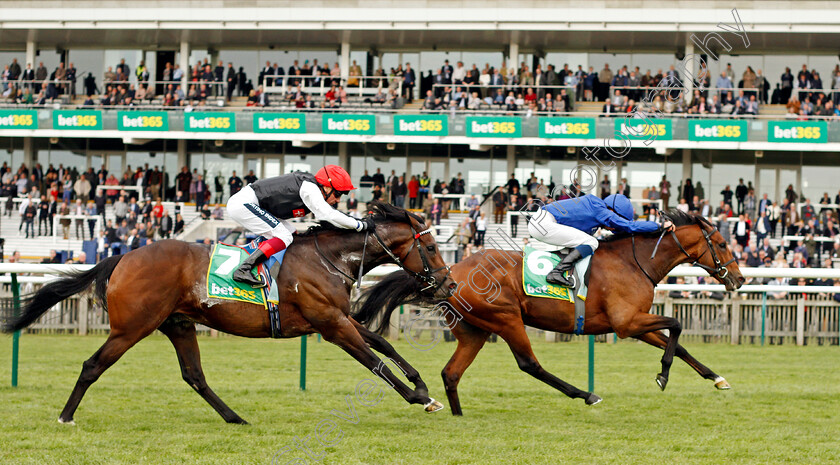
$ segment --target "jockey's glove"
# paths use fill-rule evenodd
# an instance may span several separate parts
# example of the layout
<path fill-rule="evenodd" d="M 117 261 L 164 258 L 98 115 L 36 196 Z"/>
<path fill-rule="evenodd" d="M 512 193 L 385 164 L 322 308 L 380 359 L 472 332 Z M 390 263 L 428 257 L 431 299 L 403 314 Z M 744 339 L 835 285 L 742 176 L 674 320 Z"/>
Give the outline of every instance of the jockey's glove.
<path fill-rule="evenodd" d="M 375 223 L 373 219 L 369 217 L 365 217 L 360 220 L 356 230 L 360 232 L 367 230 L 373 230 L 375 227 Z"/>

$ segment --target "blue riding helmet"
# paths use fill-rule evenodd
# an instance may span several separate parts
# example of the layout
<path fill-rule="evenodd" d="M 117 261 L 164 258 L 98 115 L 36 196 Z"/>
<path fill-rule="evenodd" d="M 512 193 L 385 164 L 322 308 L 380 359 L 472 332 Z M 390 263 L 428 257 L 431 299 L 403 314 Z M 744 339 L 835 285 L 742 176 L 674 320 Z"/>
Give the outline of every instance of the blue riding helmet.
<path fill-rule="evenodd" d="M 634 210 L 629 199 L 625 196 L 621 194 L 611 194 L 604 199 L 606 206 L 611 209 L 617 214 L 628 221 L 632 221 L 635 219 Z"/>

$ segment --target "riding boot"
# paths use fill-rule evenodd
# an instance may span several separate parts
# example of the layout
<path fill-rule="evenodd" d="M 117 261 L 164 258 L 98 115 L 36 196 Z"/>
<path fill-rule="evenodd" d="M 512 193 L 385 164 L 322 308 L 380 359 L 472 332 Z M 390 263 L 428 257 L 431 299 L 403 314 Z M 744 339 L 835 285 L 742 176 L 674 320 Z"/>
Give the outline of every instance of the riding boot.
<path fill-rule="evenodd" d="M 562 260 L 546 277 L 547 282 L 569 288 L 574 288 L 576 284 L 573 272 L 575 263 L 582 258 L 580 251 L 576 249 L 572 249 L 572 251 L 567 255 Z M 566 272 L 570 273 L 566 277 Z"/>
<path fill-rule="evenodd" d="M 262 278 L 253 272 L 257 270 L 257 266 L 268 258 L 260 248 L 251 253 L 248 257 L 232 275 L 234 281 L 245 283 L 257 288 L 261 288 L 266 286 L 266 284 Z"/>

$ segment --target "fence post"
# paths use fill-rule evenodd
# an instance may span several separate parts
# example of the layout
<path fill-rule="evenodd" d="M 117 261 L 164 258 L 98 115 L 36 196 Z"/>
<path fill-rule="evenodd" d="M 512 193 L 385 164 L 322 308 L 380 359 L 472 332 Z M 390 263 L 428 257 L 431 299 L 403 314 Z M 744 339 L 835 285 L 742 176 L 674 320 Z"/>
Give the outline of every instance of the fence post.
<path fill-rule="evenodd" d="M 19 330 L 14 332 L 13 336 L 12 359 L 11 387 L 17 387 L 18 383 L 18 370 L 19 348 L 19 342 L 21 331 Z M 19 284 L 17 280 L 17 273 L 11 273 L 11 281 L 13 296 L 13 314 L 15 317 L 19 316 L 20 310 L 20 291 Z"/>
<path fill-rule="evenodd" d="M 797 298 L 796 318 L 796 344 L 800 346 L 804 345 L 805 307 L 805 301 L 803 297 Z"/>
<path fill-rule="evenodd" d="M 306 387 L 306 374 L 307 352 L 307 341 L 308 335 L 301 336 L 300 361 L 300 390 L 305 391 Z"/>
<path fill-rule="evenodd" d="M 761 344 L 763 347 L 765 343 L 766 325 L 767 299 L 767 293 L 763 291 L 762 296 L 761 321 Z"/>
<path fill-rule="evenodd" d="M 740 304 L 740 300 L 736 298 L 731 299 L 730 306 L 730 344 L 735 345 L 739 344 L 740 340 L 739 338 L 741 317 Z"/>
<path fill-rule="evenodd" d="M 666 296 L 663 308 L 663 316 L 669 317 L 673 317 L 674 313 L 673 306 L 673 300 L 670 296 Z"/>
<path fill-rule="evenodd" d="M 88 328 L 88 321 L 89 299 L 82 297 L 78 299 L 78 333 L 83 336 L 87 334 Z"/>

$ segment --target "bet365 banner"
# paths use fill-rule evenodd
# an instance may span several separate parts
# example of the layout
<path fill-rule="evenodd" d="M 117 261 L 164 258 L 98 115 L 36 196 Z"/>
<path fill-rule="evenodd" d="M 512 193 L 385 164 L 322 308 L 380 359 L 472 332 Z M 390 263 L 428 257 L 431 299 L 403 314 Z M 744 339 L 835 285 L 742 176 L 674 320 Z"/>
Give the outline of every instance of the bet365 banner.
<path fill-rule="evenodd" d="M 255 113 L 253 116 L 253 131 L 256 133 L 306 133 L 306 126 L 305 115 L 300 113 Z"/>
<path fill-rule="evenodd" d="M 770 121 L 768 124 L 768 142 L 792 142 L 815 143 L 827 143 L 827 121 Z"/>
<path fill-rule="evenodd" d="M 38 129 L 37 111 L 33 110 L 0 110 L 0 129 Z"/>
<path fill-rule="evenodd" d="M 192 112 L 185 113 L 184 130 L 188 132 L 236 132 L 235 117 L 235 113 L 231 112 Z"/>
<path fill-rule="evenodd" d="M 497 137 L 518 138 L 522 137 L 522 125 L 520 117 L 486 116 L 466 116 L 466 135 L 469 137 Z"/>
<path fill-rule="evenodd" d="M 445 136 L 449 135 L 448 120 L 448 115 L 394 115 L 394 135 L 439 136 Z"/>
<path fill-rule="evenodd" d="M 325 134 L 345 134 L 368 135 L 375 135 L 375 115 L 347 114 L 324 114 L 322 117 L 322 132 Z"/>
<path fill-rule="evenodd" d="M 169 126 L 168 113 L 164 111 L 117 111 L 118 129 L 121 131 L 169 131 Z"/>
<path fill-rule="evenodd" d="M 748 140 L 748 134 L 747 121 L 739 120 L 689 120 L 688 141 L 737 141 L 742 142 Z"/>
<path fill-rule="evenodd" d="M 539 138 L 546 138 L 591 139 L 595 138 L 595 118 L 574 118 L 552 117 L 539 117 Z"/>
<path fill-rule="evenodd" d="M 53 129 L 66 130 L 102 130 L 102 112 L 98 110 L 56 110 L 52 112 L 53 118 Z"/>
<path fill-rule="evenodd" d="M 625 135 L 629 140 L 673 140 L 672 123 L 671 119 L 653 119 L 648 122 L 639 118 L 631 118 L 619 118 L 615 119 L 615 132 Z"/>

